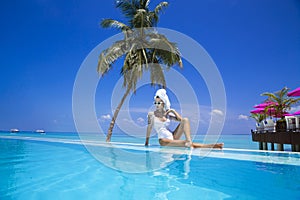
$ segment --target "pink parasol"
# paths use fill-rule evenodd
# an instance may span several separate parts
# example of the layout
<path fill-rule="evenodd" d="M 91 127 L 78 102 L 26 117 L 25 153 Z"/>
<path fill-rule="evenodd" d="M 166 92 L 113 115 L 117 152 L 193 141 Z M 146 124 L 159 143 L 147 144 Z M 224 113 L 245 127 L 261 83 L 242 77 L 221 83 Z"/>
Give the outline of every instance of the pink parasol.
<path fill-rule="evenodd" d="M 264 113 L 264 109 L 258 109 L 250 111 L 250 113 L 256 114 L 260 114 Z"/>
<path fill-rule="evenodd" d="M 271 105 L 278 105 L 278 103 L 270 101 L 266 102 L 259 104 L 253 107 L 256 108 L 264 108 Z"/>
<path fill-rule="evenodd" d="M 298 87 L 298 88 L 288 93 L 287 96 L 300 96 L 300 87 Z"/>
<path fill-rule="evenodd" d="M 257 114 L 266 114 L 273 117 L 280 118 L 283 116 L 291 116 L 295 114 L 290 114 L 287 112 L 281 113 L 283 114 L 277 113 L 275 108 L 270 108 L 266 111 L 265 112 L 265 108 L 257 108 L 257 109 L 250 111 L 250 113 Z"/>
<path fill-rule="evenodd" d="M 265 112 L 265 108 L 257 108 L 257 109 L 250 111 L 250 113 L 257 114 L 264 114 Z M 275 113 L 276 110 L 273 108 L 269 108 L 267 111 L 268 115 L 269 114 Z"/>
<path fill-rule="evenodd" d="M 300 110 L 298 112 L 297 110 L 294 114 L 293 112 L 293 115 L 300 115 Z"/>

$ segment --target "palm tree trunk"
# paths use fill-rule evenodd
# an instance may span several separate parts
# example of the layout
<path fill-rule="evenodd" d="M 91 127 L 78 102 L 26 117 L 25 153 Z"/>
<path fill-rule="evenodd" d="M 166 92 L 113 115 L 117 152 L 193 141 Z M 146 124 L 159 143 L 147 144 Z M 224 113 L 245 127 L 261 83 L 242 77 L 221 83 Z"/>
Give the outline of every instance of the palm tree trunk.
<path fill-rule="evenodd" d="M 110 142 L 111 140 L 112 133 L 115 123 L 116 120 L 120 110 L 126 98 L 130 92 L 131 88 L 130 90 L 130 87 L 128 87 L 120 102 L 115 111 L 112 119 L 110 123 L 109 130 L 108 128 L 108 133 L 106 138 L 106 142 Z"/>

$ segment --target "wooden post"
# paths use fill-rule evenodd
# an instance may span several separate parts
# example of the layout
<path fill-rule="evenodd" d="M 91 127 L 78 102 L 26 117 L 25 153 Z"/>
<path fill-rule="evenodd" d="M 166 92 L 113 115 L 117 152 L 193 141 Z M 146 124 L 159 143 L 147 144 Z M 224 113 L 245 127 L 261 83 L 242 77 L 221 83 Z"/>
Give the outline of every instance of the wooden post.
<path fill-rule="evenodd" d="M 280 151 L 284 151 L 284 145 L 282 144 L 277 144 L 277 150 Z"/>
<path fill-rule="evenodd" d="M 263 150 L 263 143 L 261 142 L 259 142 L 259 150 Z"/>
<path fill-rule="evenodd" d="M 284 151 L 284 144 L 288 144 L 291 145 L 291 148 L 293 152 L 300 152 L 300 132 L 298 128 L 296 132 L 288 131 L 283 132 L 263 133 L 255 132 L 251 129 L 252 137 L 252 141 L 257 142 L 259 142 L 259 150 L 268 150 L 268 143 L 271 143 L 269 149 L 273 150 L 277 149 L 273 146 L 276 144 L 277 148 L 278 151 Z"/>
<path fill-rule="evenodd" d="M 271 150 L 274 151 L 275 150 L 274 143 L 271 143 Z"/>
<path fill-rule="evenodd" d="M 268 150 L 268 143 L 267 142 L 263 142 L 263 150 Z"/>

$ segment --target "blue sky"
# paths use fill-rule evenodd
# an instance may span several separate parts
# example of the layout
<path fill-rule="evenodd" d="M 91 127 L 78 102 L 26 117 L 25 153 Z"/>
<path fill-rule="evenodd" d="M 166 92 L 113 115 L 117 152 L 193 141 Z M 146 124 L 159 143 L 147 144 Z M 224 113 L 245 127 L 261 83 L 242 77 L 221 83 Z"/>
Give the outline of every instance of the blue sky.
<path fill-rule="evenodd" d="M 99 44 L 119 31 L 100 28 L 99 24 L 102 18 L 112 18 L 124 21 L 119 11 L 114 8 L 114 2 L 110 0 L 101 1 L 91 0 L 82 1 L 76 0 L 65 1 L 55 0 L 40 0 L 10 1 L 1 1 L 0 14 L 1 69 L 0 90 L 0 130 L 8 130 L 12 128 L 17 128 L 21 130 L 33 130 L 42 128 L 48 131 L 75 131 L 72 112 L 72 99 L 73 85 L 78 71 L 82 63 L 89 53 Z M 169 6 L 161 15 L 159 26 L 171 29 L 186 34 L 202 45 L 214 61 L 223 79 L 227 98 L 227 110 L 225 126 L 223 133 L 240 134 L 247 134 L 254 125 L 254 121 L 246 118 L 254 105 L 265 99 L 259 95 L 267 91 L 271 92 L 279 90 L 285 86 L 294 89 L 300 86 L 300 2 L 295 0 L 249 0 L 241 1 L 233 0 L 181 1 L 169 0 Z M 114 85 L 118 77 L 118 62 L 115 69 L 100 81 L 96 96 L 96 111 L 100 126 L 106 127 L 111 115 L 110 101 L 106 101 L 102 98 L 104 91 L 103 85 Z M 146 119 L 146 111 L 152 106 L 154 88 L 143 87 L 129 100 L 132 107 L 132 119 L 143 127 Z M 197 92 L 201 109 L 205 115 L 211 115 L 209 95 L 201 76 L 195 78 L 188 62 L 184 60 L 184 68 L 181 72 L 190 82 L 194 87 L 199 88 Z M 200 126 L 205 128 L 208 122 L 208 116 L 200 119 Z M 159 1 L 151 1 L 150 7 L 156 6 Z"/>

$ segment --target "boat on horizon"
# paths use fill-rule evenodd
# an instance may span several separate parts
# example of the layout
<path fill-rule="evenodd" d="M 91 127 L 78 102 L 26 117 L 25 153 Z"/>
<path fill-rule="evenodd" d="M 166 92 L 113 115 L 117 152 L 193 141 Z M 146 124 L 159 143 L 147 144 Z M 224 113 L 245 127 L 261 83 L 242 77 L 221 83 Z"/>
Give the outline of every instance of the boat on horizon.
<path fill-rule="evenodd" d="M 16 133 L 21 132 L 17 129 L 10 129 L 11 134 L 12 133 Z"/>
<path fill-rule="evenodd" d="M 37 133 L 44 134 L 46 132 L 42 129 L 38 129 L 34 131 Z"/>

